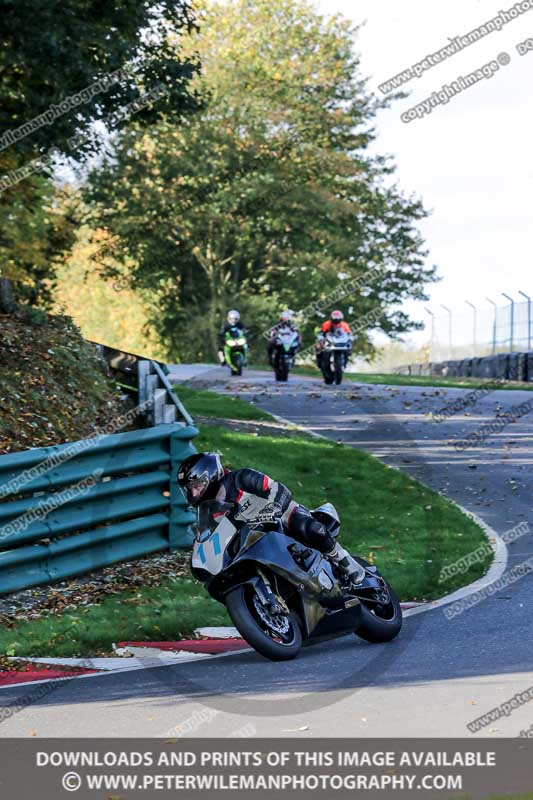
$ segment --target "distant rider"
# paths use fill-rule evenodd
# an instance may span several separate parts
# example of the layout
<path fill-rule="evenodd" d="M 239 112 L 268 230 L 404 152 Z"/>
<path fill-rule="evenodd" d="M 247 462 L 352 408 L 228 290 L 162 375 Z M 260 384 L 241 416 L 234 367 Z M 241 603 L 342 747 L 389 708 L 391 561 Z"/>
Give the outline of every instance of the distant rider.
<path fill-rule="evenodd" d="M 280 314 L 278 323 L 271 328 L 268 333 L 268 343 L 267 347 L 268 359 L 270 366 L 274 368 L 274 355 L 276 347 L 276 336 L 284 330 L 289 330 L 298 334 L 296 346 L 296 352 L 301 348 L 301 337 L 299 332 L 293 322 L 293 312 L 289 310 L 283 310 Z"/>
<path fill-rule="evenodd" d="M 244 468 L 231 471 L 224 468 L 218 454 L 206 452 L 194 454 L 183 461 L 178 470 L 178 483 L 183 490 L 188 503 L 196 508 L 205 501 L 214 500 L 233 505 L 227 514 L 237 528 L 258 520 L 281 519 L 287 534 L 305 546 L 318 550 L 325 555 L 356 583 L 364 578 L 364 569 L 352 557 L 328 532 L 324 524 L 313 518 L 307 508 L 293 501 L 290 490 L 283 484 L 275 481 L 263 473 L 250 468 Z"/>
<path fill-rule="evenodd" d="M 338 309 L 331 312 L 330 318 L 323 323 L 319 332 L 316 347 L 316 352 L 317 366 L 321 368 L 321 360 L 323 347 L 327 333 L 331 332 L 335 333 L 336 331 L 340 330 L 352 336 L 352 332 L 350 326 L 344 320 L 344 313 Z"/>
<path fill-rule="evenodd" d="M 234 309 L 229 311 L 225 322 L 220 329 L 219 334 L 219 345 L 218 356 L 221 364 L 225 365 L 225 358 L 224 354 L 225 340 L 226 333 L 233 328 L 238 328 L 241 334 L 242 335 L 246 335 L 248 331 L 244 326 L 240 318 L 240 312 Z"/>
<path fill-rule="evenodd" d="M 330 319 L 324 322 L 321 327 L 321 333 L 326 333 L 332 331 L 341 330 L 349 334 L 352 333 L 349 325 L 344 320 L 344 315 L 342 311 L 338 310 L 331 311 Z"/>

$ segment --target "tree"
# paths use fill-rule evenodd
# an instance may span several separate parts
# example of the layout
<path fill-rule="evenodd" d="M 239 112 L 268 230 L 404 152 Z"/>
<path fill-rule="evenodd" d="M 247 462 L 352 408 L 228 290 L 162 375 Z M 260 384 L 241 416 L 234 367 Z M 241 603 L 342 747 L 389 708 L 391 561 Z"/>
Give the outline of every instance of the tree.
<path fill-rule="evenodd" d="M 281 303 L 299 309 L 335 290 L 341 280 L 372 271 L 372 277 L 354 296 L 346 297 L 340 307 L 355 306 L 360 317 L 381 309 L 379 327 L 394 334 L 414 327 L 404 315 L 386 310 L 407 297 L 424 297 L 423 284 L 434 279 L 434 269 L 424 267 L 423 242 L 414 224 L 426 215 L 419 200 L 405 197 L 391 181 L 392 162 L 368 151 L 374 137 L 371 122 L 386 101 L 375 99 L 365 88 L 354 47 L 355 30 L 345 18 L 320 16 L 306 0 L 232 0 L 228 2 L 209 2 L 200 8 L 200 30 L 187 45 L 199 53 L 203 70 L 192 83 L 200 95 L 208 98 L 206 106 L 179 124 L 172 114 L 147 132 L 136 125 L 118 142 L 112 158 L 91 173 L 85 194 L 91 209 L 91 224 L 104 232 L 101 259 L 131 260 L 128 272 L 132 286 L 154 292 L 160 308 L 154 323 L 174 358 L 212 358 L 216 345 L 216 332 L 226 308 L 233 306 L 259 314 L 255 326 L 256 340 Z M 366 329 L 358 338 L 359 352 L 372 351 Z M 311 334 L 318 318 L 303 319 L 304 334 Z M 183 333 L 183 323 L 195 319 L 190 334 Z"/>
<path fill-rule="evenodd" d="M 49 305 L 52 297 L 54 272 L 57 265 L 67 255 L 74 243 L 77 228 L 76 197 L 68 187 L 56 190 L 48 179 L 39 178 L 23 186 L 14 197 L 9 207 L 11 212 L 6 216 L 0 237 L 0 259 L 5 275 L 2 280 L 6 294 L 0 304 L 9 314 L 18 306 L 13 289 L 13 281 L 17 282 L 17 299 L 31 305 Z"/>
<path fill-rule="evenodd" d="M 99 275 L 93 257 L 98 247 L 98 242 L 91 242 L 92 232 L 83 226 L 77 231 L 76 240 L 68 255 L 57 267 L 53 311 L 60 314 L 65 313 L 72 318 L 86 338 L 133 353 L 140 353 L 149 358 L 164 360 L 166 356 L 148 324 L 148 313 L 143 298 L 129 289 L 120 279 L 105 281 Z"/>
<path fill-rule="evenodd" d="M 134 101 L 144 89 L 160 84 L 164 89 L 158 102 L 143 108 L 135 115 L 140 124 L 152 124 L 167 109 L 180 113 L 195 106 L 195 98 L 187 92 L 188 81 L 196 68 L 192 52 L 189 59 L 182 58 L 179 49 L 180 34 L 190 32 L 195 21 L 187 1 L 166 0 L 156 3 L 122 0 L 108 4 L 90 0 L 0 0 L 0 175 L 4 175 L 0 197 L 0 265 L 5 297 L 12 292 L 11 279 L 30 285 L 42 278 L 42 261 L 54 244 L 54 231 L 43 226 L 43 206 L 49 205 L 51 185 L 48 170 L 12 184 L 15 172 L 55 149 L 55 158 L 48 159 L 52 168 L 61 155 L 83 157 L 92 154 L 97 143 L 92 138 L 83 136 L 95 121 L 104 120 L 111 129 L 110 113 Z M 75 153 L 69 146 L 69 138 L 82 134 Z M 42 248 L 43 236 L 48 240 Z"/>

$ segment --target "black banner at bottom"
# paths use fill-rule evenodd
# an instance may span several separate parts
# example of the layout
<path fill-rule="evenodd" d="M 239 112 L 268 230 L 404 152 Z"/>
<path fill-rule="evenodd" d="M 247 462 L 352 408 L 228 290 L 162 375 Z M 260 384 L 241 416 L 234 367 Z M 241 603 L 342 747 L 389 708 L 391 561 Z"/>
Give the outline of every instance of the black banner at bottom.
<path fill-rule="evenodd" d="M 34 797 L 45 800 L 113 798 L 119 800 L 184 798 L 193 800 L 207 798 L 247 798 L 252 791 L 257 799 L 309 797 L 323 800 L 335 798 L 426 798 L 447 799 L 529 797 L 533 800 L 533 741 L 525 739 L 501 739 L 496 741 L 464 739 L 282 739 L 179 739 L 2 739 L 0 745 L 2 768 L 0 778 L 0 798 Z"/>

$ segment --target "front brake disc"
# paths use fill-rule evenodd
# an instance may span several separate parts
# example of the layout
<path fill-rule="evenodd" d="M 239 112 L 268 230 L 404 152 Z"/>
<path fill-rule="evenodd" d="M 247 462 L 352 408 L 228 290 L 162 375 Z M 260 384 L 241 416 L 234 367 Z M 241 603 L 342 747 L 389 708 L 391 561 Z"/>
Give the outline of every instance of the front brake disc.
<path fill-rule="evenodd" d="M 271 630 L 282 635 L 288 633 L 289 629 L 289 620 L 286 614 L 278 613 L 273 613 L 267 610 L 265 606 L 261 602 L 257 595 L 254 594 L 253 603 L 254 601 L 254 606 L 259 616 Z"/>

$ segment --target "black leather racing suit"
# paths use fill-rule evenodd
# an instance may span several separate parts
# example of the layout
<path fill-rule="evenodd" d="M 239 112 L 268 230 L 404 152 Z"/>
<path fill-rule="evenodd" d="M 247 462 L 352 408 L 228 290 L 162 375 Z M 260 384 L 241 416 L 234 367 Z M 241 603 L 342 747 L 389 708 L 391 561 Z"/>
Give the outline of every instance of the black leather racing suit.
<path fill-rule="evenodd" d="M 288 534 L 304 545 L 318 550 L 323 553 L 328 553 L 335 547 L 335 541 L 329 534 L 323 524 L 313 518 L 307 508 L 294 502 L 290 490 L 283 484 L 275 481 L 259 471 L 247 468 L 226 472 L 213 492 L 213 497 L 219 501 L 234 504 L 235 508 L 231 513 L 236 525 L 244 525 L 254 520 L 265 521 L 273 517 L 280 517 Z"/>

